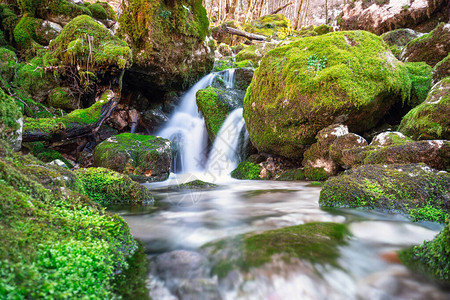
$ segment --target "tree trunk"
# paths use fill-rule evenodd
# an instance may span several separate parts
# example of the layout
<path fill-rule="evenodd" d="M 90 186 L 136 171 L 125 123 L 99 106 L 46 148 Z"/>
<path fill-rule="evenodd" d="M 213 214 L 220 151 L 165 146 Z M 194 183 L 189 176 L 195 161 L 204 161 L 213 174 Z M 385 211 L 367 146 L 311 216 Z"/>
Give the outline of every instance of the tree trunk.
<path fill-rule="evenodd" d="M 287 7 L 293 4 L 293 2 L 289 2 L 289 3 L 283 5 L 277 8 L 269 14 L 276 14 Z"/>
<path fill-rule="evenodd" d="M 242 36 L 249 39 L 254 40 L 259 40 L 261 41 L 266 39 L 267 37 L 260 35 L 249 33 L 244 31 L 229 27 L 226 27 L 226 31 L 230 34 L 235 35 Z"/>

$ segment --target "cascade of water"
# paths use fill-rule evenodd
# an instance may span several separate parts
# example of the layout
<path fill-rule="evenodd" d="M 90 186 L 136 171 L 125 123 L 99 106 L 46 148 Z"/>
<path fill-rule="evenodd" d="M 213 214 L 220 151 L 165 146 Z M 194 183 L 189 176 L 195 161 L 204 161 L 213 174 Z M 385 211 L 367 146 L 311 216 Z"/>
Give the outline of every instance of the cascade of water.
<path fill-rule="evenodd" d="M 175 111 L 173 115 L 163 129 L 157 134 L 172 141 L 173 162 L 172 172 L 194 172 L 202 170 L 202 166 L 206 158 L 205 151 L 207 144 L 207 133 L 204 124 L 203 117 L 199 114 L 196 102 L 196 94 L 198 90 L 208 87 L 212 82 L 216 75 L 213 73 L 205 76 L 183 95 L 180 106 Z"/>
<path fill-rule="evenodd" d="M 247 146 L 249 138 L 245 126 L 245 121 L 243 117 L 243 108 L 239 108 L 231 112 L 223 124 L 216 138 L 208 159 L 206 170 L 210 173 L 219 176 L 227 176 L 233 170 L 234 170 L 241 159 L 242 150 Z"/>
<path fill-rule="evenodd" d="M 231 89 L 234 88 L 235 74 L 235 69 L 228 69 L 221 72 L 221 75 L 223 75 L 223 79 L 225 86 L 227 89 Z"/>

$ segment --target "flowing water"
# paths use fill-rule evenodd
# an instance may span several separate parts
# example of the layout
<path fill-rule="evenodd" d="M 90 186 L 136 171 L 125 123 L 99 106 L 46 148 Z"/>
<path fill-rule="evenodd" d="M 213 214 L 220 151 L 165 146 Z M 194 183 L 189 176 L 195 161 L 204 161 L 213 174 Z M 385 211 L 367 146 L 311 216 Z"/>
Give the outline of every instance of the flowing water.
<path fill-rule="evenodd" d="M 207 136 L 202 116 L 198 113 L 195 98 L 196 91 L 210 85 L 217 74 L 210 74 L 197 83 L 183 98 L 180 106 L 159 135 L 170 139 L 175 146 L 173 171 L 184 171 L 180 174 L 172 174 L 166 182 L 146 184 L 160 204 L 156 207 L 116 207 L 111 209 L 123 217 L 130 227 L 133 236 L 142 241 L 151 260 L 151 269 L 147 282 L 153 300 L 182 299 L 306 299 L 346 299 L 450 299 L 450 294 L 409 271 L 397 261 L 395 251 L 433 238 L 441 229 L 440 225 L 430 223 L 422 224 L 412 223 L 402 216 L 373 211 L 353 210 L 321 210 L 318 203 L 320 188 L 305 182 L 239 181 L 230 178 L 229 174 L 237 165 L 248 140 L 241 108 L 230 113 L 209 151 L 207 144 Z M 252 232 L 258 233 L 273 229 L 303 224 L 311 222 L 330 222 L 347 224 L 352 234 L 346 244 L 338 247 L 339 257 L 336 264 L 314 263 L 297 259 L 286 261 L 276 256 L 265 265 L 245 271 L 234 268 L 226 276 L 219 278 L 212 273 L 212 267 L 219 257 L 232 260 L 228 255 L 240 249 L 226 249 L 231 246 L 225 243 L 222 248 L 211 251 L 204 244 L 235 237 L 240 234 Z M 215 183 L 215 187 L 200 188 L 188 185 L 181 189 L 179 184 L 192 181 L 197 179 Z M 221 73 L 225 86 L 232 89 L 234 78 L 234 70 Z"/>

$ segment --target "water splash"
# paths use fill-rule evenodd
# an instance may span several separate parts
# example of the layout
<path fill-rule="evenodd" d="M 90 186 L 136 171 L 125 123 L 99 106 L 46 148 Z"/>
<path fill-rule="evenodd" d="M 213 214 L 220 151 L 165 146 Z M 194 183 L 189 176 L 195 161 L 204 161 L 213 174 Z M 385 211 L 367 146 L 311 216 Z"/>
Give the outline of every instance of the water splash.
<path fill-rule="evenodd" d="M 248 134 L 245 127 L 245 121 L 243 117 L 243 108 L 238 108 L 229 114 L 229 115 L 224 122 L 216 138 L 208 159 L 206 167 L 206 172 L 219 176 L 228 176 L 236 167 L 242 158 L 242 152 L 244 151 L 249 140 Z"/>

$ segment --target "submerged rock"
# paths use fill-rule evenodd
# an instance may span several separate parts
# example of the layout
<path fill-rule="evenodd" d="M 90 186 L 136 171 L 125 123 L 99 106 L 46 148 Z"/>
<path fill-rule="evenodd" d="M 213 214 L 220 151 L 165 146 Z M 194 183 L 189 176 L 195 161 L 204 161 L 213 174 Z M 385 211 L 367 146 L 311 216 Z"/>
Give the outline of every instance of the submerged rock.
<path fill-rule="evenodd" d="M 450 77 L 446 77 L 435 85 L 429 93 L 427 99 L 421 104 L 417 106 L 407 113 L 403 118 L 398 129 L 402 133 L 415 139 L 450 139 Z"/>
<path fill-rule="evenodd" d="M 269 52 L 262 60 L 260 68 L 256 70 L 254 77 L 244 100 L 244 116 L 252 143 L 260 151 L 292 158 L 300 158 L 308 145 L 314 144 L 317 132 L 331 124 L 341 123 L 347 125 L 350 131 L 357 133 L 366 131 L 375 126 L 393 104 L 407 98 L 410 94 L 411 84 L 406 67 L 394 57 L 386 47 L 381 38 L 367 32 L 334 32 L 321 36 L 304 38 Z"/>
<path fill-rule="evenodd" d="M 162 181 L 168 178 L 170 172 L 171 160 L 171 150 L 169 141 L 160 137 L 141 135 L 129 133 L 123 133 L 109 138 L 101 143 L 95 148 L 94 155 L 94 166 L 107 168 L 115 171 L 129 175 L 133 178 L 138 177 L 135 179 L 146 181 Z"/>
<path fill-rule="evenodd" d="M 358 207 L 402 212 L 408 214 L 414 220 L 426 220 L 442 222 L 449 217 L 450 209 L 450 199 L 448 193 L 450 186 L 450 175 L 446 172 L 440 172 L 423 164 L 398 164 L 394 165 L 366 165 L 355 168 L 339 176 L 328 179 L 324 185 L 320 194 L 319 203 L 322 207 Z"/>

